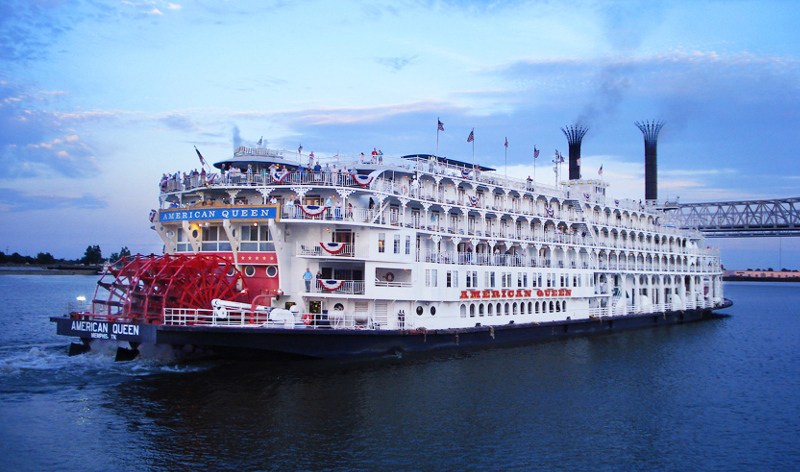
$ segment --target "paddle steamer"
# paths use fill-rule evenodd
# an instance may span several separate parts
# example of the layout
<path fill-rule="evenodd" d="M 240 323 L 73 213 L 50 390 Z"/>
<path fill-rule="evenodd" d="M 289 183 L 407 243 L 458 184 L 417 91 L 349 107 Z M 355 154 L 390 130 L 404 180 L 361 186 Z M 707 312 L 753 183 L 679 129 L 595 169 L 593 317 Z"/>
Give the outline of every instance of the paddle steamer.
<path fill-rule="evenodd" d="M 84 345 L 73 344 L 73 353 L 85 350 L 94 339 L 116 340 L 123 346 L 122 357 L 133 353 L 143 343 L 199 348 L 219 354 L 250 354 L 326 358 L 369 356 L 496 345 L 692 321 L 715 316 L 713 311 L 729 304 L 724 298 L 719 250 L 707 246 L 700 232 L 671 227 L 668 212 L 652 203 L 607 197 L 608 182 L 600 179 L 567 179 L 552 187 L 529 179 L 503 176 L 487 167 L 431 155 L 410 155 L 394 158 L 372 155 L 314 161 L 313 154 L 242 147 L 228 160 L 214 164 L 214 171 L 164 177 L 160 184 L 159 208 L 150 213 L 151 225 L 164 243 L 163 255 L 137 256 L 116 262 L 102 277 L 93 300 L 64 317 L 54 317 L 59 334 L 80 337 Z"/>

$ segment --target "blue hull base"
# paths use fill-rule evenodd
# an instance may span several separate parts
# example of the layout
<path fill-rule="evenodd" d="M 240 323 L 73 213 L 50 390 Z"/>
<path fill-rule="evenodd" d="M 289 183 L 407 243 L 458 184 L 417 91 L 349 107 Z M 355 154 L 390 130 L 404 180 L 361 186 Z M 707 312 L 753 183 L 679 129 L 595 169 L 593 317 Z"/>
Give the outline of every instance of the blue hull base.
<path fill-rule="evenodd" d="M 479 326 L 462 329 L 424 330 L 407 331 L 395 330 L 292 329 L 252 327 L 138 325 L 99 322 L 93 323 L 79 322 L 67 317 L 50 318 L 57 324 L 57 334 L 80 337 L 86 343 L 93 339 L 106 339 L 129 342 L 133 349 L 143 343 L 170 345 L 176 348 L 191 346 L 225 357 L 251 357 L 278 358 L 282 357 L 329 358 L 375 357 L 430 352 L 474 349 L 521 344 L 547 340 L 600 334 L 665 325 L 679 324 L 728 316 L 714 311 L 732 306 L 732 301 L 727 300 L 720 307 L 675 311 L 657 314 L 630 315 L 554 322 L 510 324 L 499 326 Z"/>

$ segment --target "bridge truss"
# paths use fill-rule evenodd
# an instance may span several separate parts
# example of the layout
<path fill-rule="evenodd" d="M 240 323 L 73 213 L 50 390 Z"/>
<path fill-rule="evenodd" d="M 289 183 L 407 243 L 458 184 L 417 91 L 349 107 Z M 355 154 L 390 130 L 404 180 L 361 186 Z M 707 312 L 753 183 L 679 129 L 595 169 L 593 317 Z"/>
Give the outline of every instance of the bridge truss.
<path fill-rule="evenodd" d="M 771 237 L 800 236 L 800 197 L 792 198 L 727 202 L 691 203 L 681 203 L 669 204 L 664 208 L 672 221 L 679 227 L 696 229 L 704 233 L 705 237 Z"/>

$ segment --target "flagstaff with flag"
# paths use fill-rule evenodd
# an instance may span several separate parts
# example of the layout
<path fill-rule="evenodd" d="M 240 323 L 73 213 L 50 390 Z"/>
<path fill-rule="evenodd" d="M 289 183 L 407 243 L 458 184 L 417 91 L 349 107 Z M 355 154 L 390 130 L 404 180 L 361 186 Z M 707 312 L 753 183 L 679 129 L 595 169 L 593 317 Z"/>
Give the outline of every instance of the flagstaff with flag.
<path fill-rule="evenodd" d="M 202 155 L 195 145 L 194 147 L 201 163 L 201 166 L 204 167 L 208 167 L 207 163 Z"/>
<path fill-rule="evenodd" d="M 474 141 L 474 127 L 467 138 L 467 142 L 473 143 L 472 144 L 472 157 L 473 169 L 475 166 L 475 162 Z"/>
<path fill-rule="evenodd" d="M 533 151 L 534 165 L 534 175 L 533 179 L 535 183 L 536 180 L 536 159 L 537 159 L 539 155 L 539 151 L 536 146 L 535 144 L 534 147 Z"/>
<path fill-rule="evenodd" d="M 602 163 L 598 171 L 598 174 L 601 178 L 603 174 L 603 166 Z"/>
<path fill-rule="evenodd" d="M 504 161 L 505 173 L 505 177 L 506 181 L 508 179 L 507 166 L 507 159 L 508 141 L 507 137 L 505 137 L 504 148 Z"/>
<path fill-rule="evenodd" d="M 438 116 L 437 119 L 437 125 L 436 146 L 436 156 L 438 160 L 439 137 L 439 131 L 444 131 L 444 126 Z"/>

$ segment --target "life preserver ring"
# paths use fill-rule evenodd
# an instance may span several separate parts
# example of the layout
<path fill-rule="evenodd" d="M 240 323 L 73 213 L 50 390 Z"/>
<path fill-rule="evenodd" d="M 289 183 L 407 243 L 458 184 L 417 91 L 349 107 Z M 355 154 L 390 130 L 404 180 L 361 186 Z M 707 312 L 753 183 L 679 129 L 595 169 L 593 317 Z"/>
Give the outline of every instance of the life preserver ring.
<path fill-rule="evenodd" d="M 304 324 L 309 325 L 314 321 L 314 317 L 312 314 L 308 313 L 307 313 L 302 316 L 302 320 Z"/>
<path fill-rule="evenodd" d="M 394 274 L 390 272 L 387 272 L 385 276 L 385 280 L 388 282 L 393 282 L 395 277 L 394 278 Z"/>
<path fill-rule="evenodd" d="M 408 187 L 405 185 L 403 185 L 401 189 L 403 195 L 407 195 L 408 193 Z"/>

